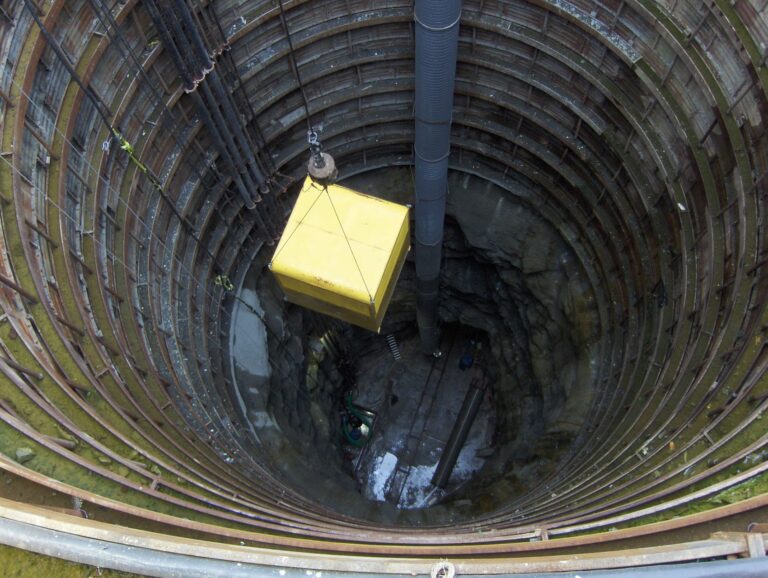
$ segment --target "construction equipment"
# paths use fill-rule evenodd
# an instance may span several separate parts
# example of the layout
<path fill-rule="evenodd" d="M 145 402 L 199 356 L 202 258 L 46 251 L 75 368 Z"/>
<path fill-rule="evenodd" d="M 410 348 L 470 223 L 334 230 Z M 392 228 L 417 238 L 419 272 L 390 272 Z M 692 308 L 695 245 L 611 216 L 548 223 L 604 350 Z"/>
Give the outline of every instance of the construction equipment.
<path fill-rule="evenodd" d="M 273 258 L 269 266 L 289 301 L 350 323 L 378 332 L 410 246 L 408 207 L 360 193 L 338 185 L 322 186 L 307 176 Z"/>

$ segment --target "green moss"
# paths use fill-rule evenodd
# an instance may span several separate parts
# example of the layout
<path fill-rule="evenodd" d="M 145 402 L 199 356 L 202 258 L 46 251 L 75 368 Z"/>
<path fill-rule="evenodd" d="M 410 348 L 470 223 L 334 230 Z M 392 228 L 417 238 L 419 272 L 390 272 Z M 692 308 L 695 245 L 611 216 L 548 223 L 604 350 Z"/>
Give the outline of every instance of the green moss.
<path fill-rule="evenodd" d="M 88 578 L 98 576 L 112 578 L 125 578 L 136 577 L 140 575 L 105 569 L 87 565 L 70 562 L 62 559 L 42 555 L 15 548 L 0 545 L 0 567 L 5 578 L 37 578 L 41 576 L 49 576 L 59 578 Z"/>
<path fill-rule="evenodd" d="M 725 505 L 741 501 L 761 494 L 768 493 L 768 471 L 753 478 L 726 490 L 705 501 L 707 503 L 717 506 Z"/>
<path fill-rule="evenodd" d="M 768 493 L 768 471 L 708 498 L 703 499 L 652 515 L 633 520 L 616 527 L 634 527 L 694 514 L 742 501 L 759 495 Z"/>
<path fill-rule="evenodd" d="M 36 455 L 24 465 L 30 469 L 78 488 L 127 504 L 159 513 L 205 523 L 244 530 L 254 530 L 250 525 L 220 518 L 216 515 L 199 512 L 181 504 L 174 504 L 128 487 L 116 481 L 93 472 L 54 452 L 0 421 L 0 452 L 13 459 L 17 448 L 21 447 L 30 448 Z M 146 488 L 150 485 L 151 479 L 132 471 L 125 479 Z M 97 464 L 99 453 L 82 445 L 78 449 L 78 454 Z M 195 503 L 194 499 L 161 485 L 161 492 L 188 503 Z M 119 466 L 113 463 L 109 467 L 116 470 Z M 206 500 L 205 494 L 198 499 Z"/>

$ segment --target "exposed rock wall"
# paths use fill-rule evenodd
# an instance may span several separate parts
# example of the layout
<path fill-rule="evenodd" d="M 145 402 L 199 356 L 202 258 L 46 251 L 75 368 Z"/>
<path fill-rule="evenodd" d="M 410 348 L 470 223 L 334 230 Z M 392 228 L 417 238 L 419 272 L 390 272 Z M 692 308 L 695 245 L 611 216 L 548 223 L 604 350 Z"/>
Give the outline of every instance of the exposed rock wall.
<path fill-rule="evenodd" d="M 586 419 L 595 389 L 593 369 L 600 332 L 594 296 L 586 276 L 554 224 L 544 220 L 526 202 L 524 189 L 517 199 L 496 186 L 470 176 L 456 173 L 451 174 L 441 290 L 440 318 L 443 323 L 457 323 L 486 332 L 490 339 L 491 368 L 498 421 L 495 455 L 482 475 L 484 485 L 514 469 L 518 477 L 534 479 L 541 467 L 551 467 Z M 403 334 L 415 331 L 415 274 L 409 261 L 403 271 L 381 332 Z M 409 185 L 408 172 L 397 169 L 354 179 L 352 187 L 398 201 Z M 364 352 L 375 336 L 368 332 L 354 330 L 353 348 Z"/>
<path fill-rule="evenodd" d="M 240 354 L 235 350 L 235 373 L 239 395 L 244 401 L 245 415 L 260 447 L 275 471 L 280 473 L 291 486 L 307 487 L 310 494 L 317 490 L 319 499 L 332 494 L 332 488 L 348 480 L 340 447 L 341 435 L 338 414 L 339 389 L 341 380 L 334 360 L 318 339 L 327 326 L 322 319 L 285 301 L 277 284 L 262 262 L 255 262 L 247 275 L 240 298 L 244 300 L 255 297 L 261 320 L 255 320 L 252 327 L 241 327 L 243 331 L 257 332 L 261 323 L 266 327 L 269 375 L 256 375 L 243 369 L 258 352 L 242 350 Z"/>
<path fill-rule="evenodd" d="M 451 181 L 448 212 L 455 223 L 448 226 L 445 242 L 446 256 L 441 314 L 444 321 L 453 321 L 482 329 L 490 335 L 492 353 L 498 369 L 495 389 L 498 420 L 497 459 L 489 462 L 491 469 L 486 475 L 497 476 L 509 471 L 513 465 L 529 464 L 538 457 L 548 461 L 563 451 L 586 417 L 594 393 L 593 358 L 599 335 L 599 325 L 592 292 L 586 277 L 576 265 L 576 259 L 554 226 L 537 215 L 534 208 L 489 183 L 455 175 Z"/>

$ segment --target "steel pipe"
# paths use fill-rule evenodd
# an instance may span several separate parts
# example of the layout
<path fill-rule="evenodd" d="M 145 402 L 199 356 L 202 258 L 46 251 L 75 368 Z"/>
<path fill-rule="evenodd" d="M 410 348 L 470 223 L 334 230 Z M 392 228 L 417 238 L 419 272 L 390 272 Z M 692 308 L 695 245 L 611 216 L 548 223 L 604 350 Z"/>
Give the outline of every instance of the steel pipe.
<path fill-rule="evenodd" d="M 467 392 L 445 448 L 439 461 L 431 482 L 435 486 L 442 488 L 446 487 L 461 451 L 476 417 L 484 396 L 487 382 L 484 376 L 473 379 Z"/>

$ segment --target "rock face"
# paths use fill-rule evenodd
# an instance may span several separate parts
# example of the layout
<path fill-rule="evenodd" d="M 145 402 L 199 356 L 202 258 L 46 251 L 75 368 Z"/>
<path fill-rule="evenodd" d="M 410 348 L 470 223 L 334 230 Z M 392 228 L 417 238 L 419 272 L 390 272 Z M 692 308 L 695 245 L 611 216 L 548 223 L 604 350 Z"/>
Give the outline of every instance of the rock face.
<path fill-rule="evenodd" d="M 35 456 L 35 452 L 31 448 L 27 447 L 20 447 L 16 449 L 15 454 L 16 461 L 23 464 L 32 460 Z"/>
<path fill-rule="evenodd" d="M 440 315 L 442 323 L 458 323 L 485 331 L 489 335 L 495 372 L 494 392 L 498 419 L 496 454 L 483 474 L 484 480 L 513 475 L 516 483 L 533 481 L 563 453 L 587 416 L 595 388 L 593 370 L 600 330 L 594 295 L 586 275 L 554 224 L 543 219 L 535 209 L 526 205 L 524 188 L 517 199 L 487 181 L 453 173 L 450 179 L 445 233 Z M 404 269 L 382 333 L 412 331 L 415 320 L 415 280 L 411 264 Z M 366 192 L 387 191 L 381 182 Z"/>
<path fill-rule="evenodd" d="M 341 436 L 337 405 L 341 380 L 334 360 L 320 340 L 329 327 L 326 319 L 288 303 L 263 262 L 254 262 L 245 278 L 239 297 L 242 306 L 237 312 L 235 328 L 253 333 L 264 333 L 266 351 L 258 352 L 237 346 L 237 335 L 233 335 L 233 356 L 236 387 L 244 406 L 243 411 L 266 463 L 271 463 L 274 471 L 283 478 L 288 486 L 305 488 L 308 495 L 320 498 L 325 494 L 345 483 L 351 485 L 351 478 L 346 474 L 340 448 Z M 260 342 L 251 335 L 246 345 L 256 345 Z M 261 368 L 257 360 L 268 359 L 268 367 Z M 238 320 L 241 316 L 250 317 L 247 324 Z"/>
<path fill-rule="evenodd" d="M 583 421 L 590 404 L 593 391 L 591 362 L 599 335 L 599 323 L 593 295 L 586 276 L 577 265 L 577 260 L 553 224 L 546 221 L 520 197 L 516 199 L 492 184 L 468 177 L 453 177 L 450 188 L 448 212 L 454 223 L 447 228 L 445 247 L 445 286 L 441 314 L 446 321 L 456 321 L 484 329 L 491 337 L 499 369 L 498 388 L 501 419 L 499 445 L 513 444 L 512 454 L 527 459 L 537 438 L 545 434 L 559 438 L 574 434 Z"/>

